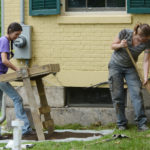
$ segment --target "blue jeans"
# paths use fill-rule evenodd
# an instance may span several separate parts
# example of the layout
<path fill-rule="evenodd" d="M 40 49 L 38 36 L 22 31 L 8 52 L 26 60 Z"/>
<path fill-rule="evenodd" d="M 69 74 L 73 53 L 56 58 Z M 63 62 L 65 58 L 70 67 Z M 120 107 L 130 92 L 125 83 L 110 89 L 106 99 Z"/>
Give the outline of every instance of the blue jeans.
<path fill-rule="evenodd" d="M 108 65 L 109 71 L 109 82 L 110 90 L 114 107 L 116 111 L 117 119 L 117 125 L 120 126 L 126 126 L 127 124 L 127 120 L 125 114 L 125 102 L 124 83 L 124 79 L 125 79 L 127 84 L 131 100 L 132 103 L 134 108 L 135 116 L 135 120 L 137 124 L 138 127 L 143 126 L 141 125 L 146 124 L 147 120 L 144 110 L 143 99 L 141 91 L 142 87 L 142 84 L 136 71 L 134 67 L 123 67 L 113 63 L 109 63 L 109 67 Z"/>
<path fill-rule="evenodd" d="M 0 100 L 2 100 L 3 91 L 4 92 L 13 100 L 15 112 L 16 114 L 16 118 L 20 119 L 20 120 L 24 121 L 24 126 L 22 128 L 22 134 L 24 134 L 32 130 L 30 127 L 30 124 L 25 111 L 23 107 L 23 102 L 22 98 L 10 83 L 6 82 L 0 82 Z"/>

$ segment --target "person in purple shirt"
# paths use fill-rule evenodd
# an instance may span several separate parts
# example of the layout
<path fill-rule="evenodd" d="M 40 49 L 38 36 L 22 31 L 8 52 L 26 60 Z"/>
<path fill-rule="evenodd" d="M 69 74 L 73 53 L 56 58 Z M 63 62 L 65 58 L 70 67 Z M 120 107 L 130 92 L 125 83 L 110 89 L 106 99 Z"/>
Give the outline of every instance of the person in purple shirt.
<path fill-rule="evenodd" d="M 12 46 L 12 41 L 18 38 L 18 37 L 21 33 L 22 32 L 22 28 L 20 24 L 15 22 L 12 22 L 8 27 L 7 31 L 7 35 L 0 38 L 0 75 L 2 74 L 6 74 L 9 68 L 15 71 L 19 71 L 19 68 L 18 68 L 10 62 L 10 58 L 14 57 L 13 56 L 12 48 L 10 49 L 10 45 Z M 3 92 L 7 94 L 13 101 L 16 115 L 16 119 L 17 118 L 23 121 L 24 121 L 24 125 L 22 128 L 22 133 L 24 136 L 34 134 L 34 133 L 31 127 L 25 111 L 23 107 L 23 102 L 22 98 L 15 89 L 9 82 L 0 82 L 0 101 L 2 98 Z"/>

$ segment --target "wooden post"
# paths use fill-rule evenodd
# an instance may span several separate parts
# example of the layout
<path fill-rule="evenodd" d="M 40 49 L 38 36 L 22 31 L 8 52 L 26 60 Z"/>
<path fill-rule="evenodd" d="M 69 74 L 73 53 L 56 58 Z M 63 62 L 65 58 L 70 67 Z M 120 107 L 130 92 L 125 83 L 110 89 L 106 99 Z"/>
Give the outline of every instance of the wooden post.
<path fill-rule="evenodd" d="M 53 133 L 54 129 L 54 123 L 52 117 L 51 119 L 50 110 L 50 106 L 48 106 L 47 99 L 45 93 L 44 86 L 41 78 L 37 78 L 36 81 L 38 91 L 40 99 L 40 102 L 41 106 L 39 110 L 40 110 L 40 113 L 44 115 L 45 121 L 43 123 L 44 128 L 48 129 L 48 133 L 51 134 Z"/>
<path fill-rule="evenodd" d="M 24 85 L 28 99 L 28 100 L 30 107 L 31 112 L 34 123 L 34 124 L 38 138 L 38 140 L 45 140 L 45 137 L 43 132 L 43 128 L 40 117 L 38 110 L 38 109 L 35 98 L 33 94 L 33 92 L 31 84 L 30 77 L 29 77 L 27 68 L 22 68 L 21 71 L 22 76 Z"/>
<path fill-rule="evenodd" d="M 48 130 L 49 134 L 53 133 L 54 128 L 54 124 L 53 120 L 50 115 L 50 108 L 48 105 L 47 100 L 45 95 L 44 86 L 42 82 L 42 77 L 46 76 L 52 73 L 56 73 L 60 71 L 60 69 L 59 64 L 46 64 L 48 65 L 39 66 L 30 68 L 24 67 L 19 70 L 19 71 L 12 73 L 0 75 L 0 82 L 21 81 L 21 82 L 23 81 L 26 92 L 28 98 L 28 102 L 29 104 L 34 124 L 38 138 L 38 140 L 45 140 L 45 137 L 43 131 L 43 126 Z M 39 93 L 40 99 L 41 107 L 38 111 L 38 106 L 37 106 L 35 98 L 33 92 L 31 82 L 31 80 L 35 80 L 37 85 L 37 88 Z M 44 114 L 45 121 L 44 121 L 42 126 L 42 124 L 39 112 L 39 110 L 41 114 Z"/>

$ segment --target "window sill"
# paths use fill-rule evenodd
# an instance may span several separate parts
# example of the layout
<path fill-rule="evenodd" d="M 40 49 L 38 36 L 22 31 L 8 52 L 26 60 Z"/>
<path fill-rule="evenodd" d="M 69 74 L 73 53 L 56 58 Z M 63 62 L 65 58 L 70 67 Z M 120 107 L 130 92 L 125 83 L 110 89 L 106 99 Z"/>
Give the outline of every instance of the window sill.
<path fill-rule="evenodd" d="M 110 13 L 103 13 L 99 14 L 95 13 L 97 14 L 88 13 L 84 14 L 84 13 L 79 12 L 77 13 L 73 13 L 72 16 L 70 12 L 70 15 L 65 13 L 65 15 L 59 16 L 57 18 L 57 23 L 60 24 L 121 24 L 119 23 L 127 24 L 131 24 L 132 22 L 132 15 L 124 13 L 118 13 L 117 11 L 117 14 L 109 12 Z"/>

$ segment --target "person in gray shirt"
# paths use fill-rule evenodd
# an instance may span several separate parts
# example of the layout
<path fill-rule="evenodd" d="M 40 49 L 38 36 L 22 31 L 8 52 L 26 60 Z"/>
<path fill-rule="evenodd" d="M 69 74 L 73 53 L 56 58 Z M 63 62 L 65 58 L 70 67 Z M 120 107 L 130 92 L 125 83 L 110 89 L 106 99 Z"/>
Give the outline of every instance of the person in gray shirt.
<path fill-rule="evenodd" d="M 148 81 L 148 75 L 150 63 L 150 26 L 147 24 L 140 24 L 142 23 L 135 25 L 134 30 L 128 29 L 124 29 L 119 32 L 119 34 L 114 40 L 111 46 L 111 47 L 114 51 L 112 55 L 108 66 L 109 72 L 109 85 L 113 104 L 116 111 L 117 121 L 117 125 L 119 129 L 119 130 L 123 130 L 127 129 L 127 122 L 128 122 L 125 115 L 125 99 L 124 84 L 124 80 L 125 78 L 127 84 L 130 95 L 131 100 L 134 108 L 135 116 L 135 120 L 139 131 L 144 131 L 149 129 L 147 125 L 146 126 L 147 120 L 147 118 L 145 114 L 144 109 L 143 100 L 141 91 L 142 87 L 142 84 L 146 85 Z M 142 83 L 141 82 L 137 72 L 126 50 L 127 46 L 130 51 L 133 57 L 136 62 L 138 61 L 138 57 L 144 50 L 144 60 L 143 64 L 144 76 L 144 82 Z"/>

